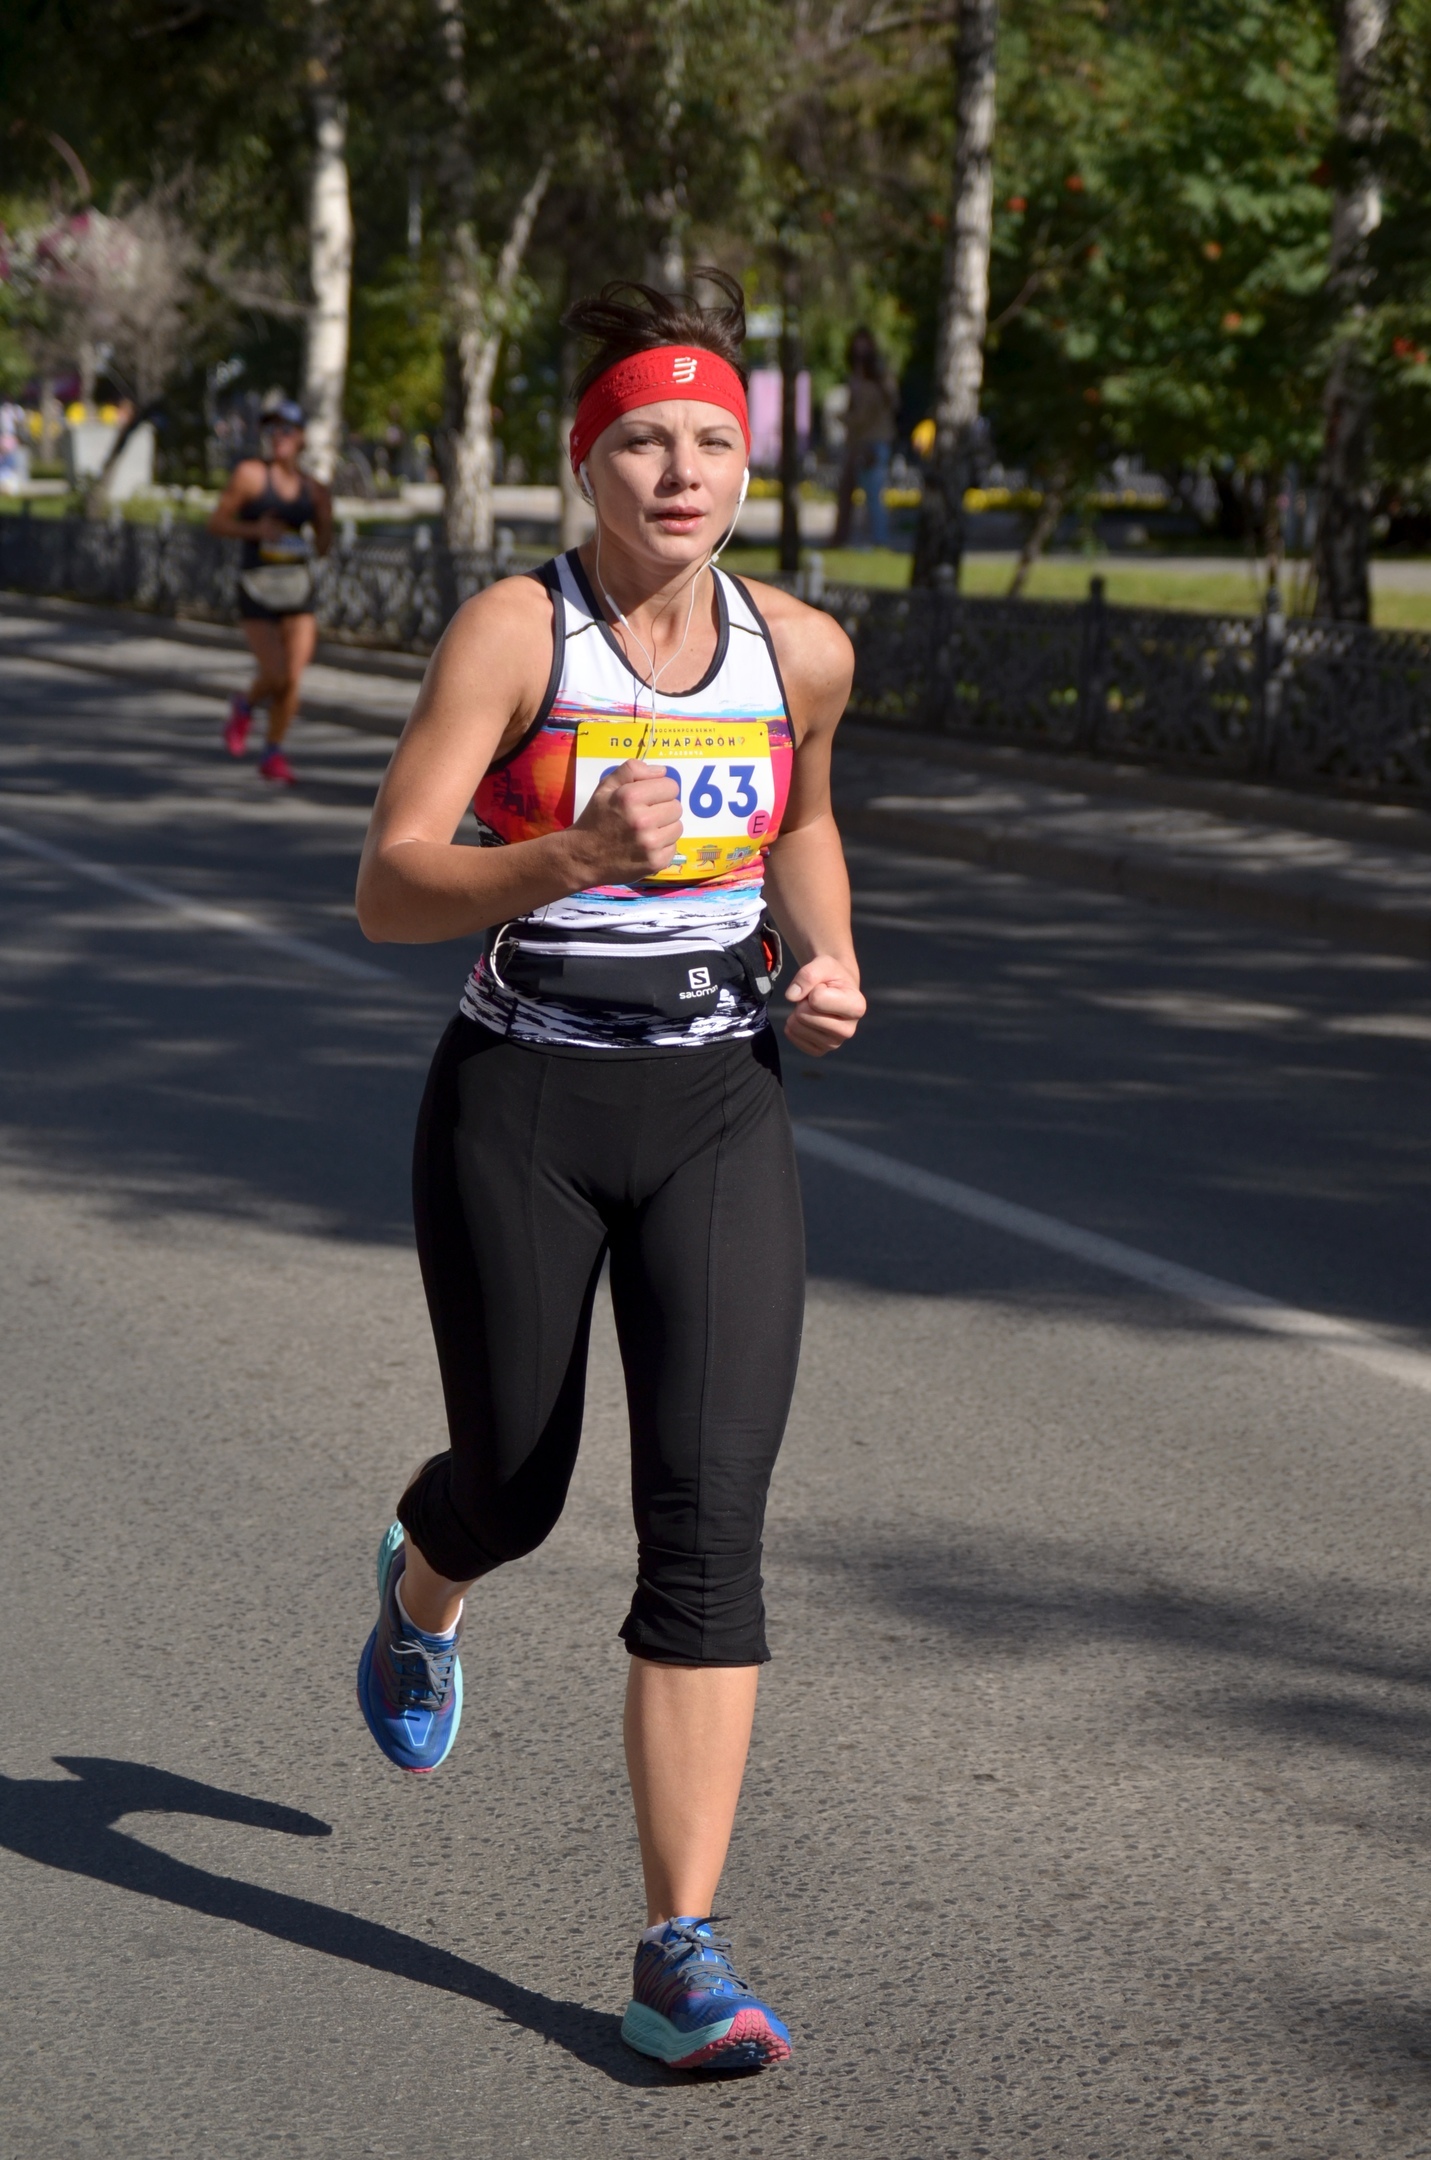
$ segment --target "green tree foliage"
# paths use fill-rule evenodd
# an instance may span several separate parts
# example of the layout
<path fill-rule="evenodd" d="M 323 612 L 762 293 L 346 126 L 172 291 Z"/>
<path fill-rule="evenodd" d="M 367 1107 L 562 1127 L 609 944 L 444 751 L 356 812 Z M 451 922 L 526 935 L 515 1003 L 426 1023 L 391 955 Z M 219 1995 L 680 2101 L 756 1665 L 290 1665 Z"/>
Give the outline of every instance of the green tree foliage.
<path fill-rule="evenodd" d="M 1011 16 L 989 375 L 989 406 L 1006 456 L 1087 478 L 1118 449 L 1141 452 L 1161 470 L 1221 463 L 1269 472 L 1316 455 L 1320 424 L 1319 298 L 1325 273 L 1328 194 L 1324 155 L 1332 118 L 1333 53 L 1324 14 L 1311 0 L 1187 0 L 1176 12 L 1130 3 L 1114 11 L 1090 1 L 1056 12 L 1024 3 Z"/>
<path fill-rule="evenodd" d="M 1333 0 L 1003 0 L 996 206 L 985 406 L 1001 456 L 1079 489 L 1124 449 L 1160 468 L 1268 474 L 1315 467 L 1333 319 L 1324 288 L 1336 151 Z M 711 258 L 740 273 L 756 303 L 794 293 L 819 391 L 838 378 L 852 325 L 868 319 L 905 373 L 907 419 L 926 411 L 951 163 L 950 18 L 948 0 L 467 0 L 479 230 L 496 246 L 543 147 L 558 152 L 495 392 L 509 449 L 553 476 L 564 356 L 558 318 L 569 297 L 610 277 Z M 221 310 L 205 313 L 193 374 L 233 349 L 250 358 L 250 381 L 293 380 L 305 270 L 305 0 L 109 0 L 20 0 L 0 18 L 10 186 L 60 209 L 78 206 L 77 155 L 99 206 L 179 180 Z M 405 426 L 431 432 L 442 400 L 437 94 L 432 0 L 334 0 L 342 19 L 357 246 L 349 424 L 376 434 L 395 405 Z M 1374 240 L 1362 335 L 1376 387 L 1376 453 L 1386 487 L 1426 498 L 1431 478 L 1431 0 L 1399 0 L 1387 63 L 1383 223 Z M 409 249 L 409 202 L 417 190 L 421 243 Z"/>
<path fill-rule="evenodd" d="M 1375 273 L 1365 337 L 1376 380 L 1376 453 L 1392 502 L 1412 501 L 1431 512 L 1431 0 L 1404 0 L 1394 17 L 1385 66 L 1387 125 L 1377 158 L 1383 177 L 1383 221 L 1371 248 Z"/>
<path fill-rule="evenodd" d="M 359 437 L 380 438 L 393 420 L 406 432 L 431 436 L 442 420 L 444 395 L 441 296 L 430 255 L 415 260 L 400 254 L 379 265 L 375 275 L 357 287 L 354 297 L 353 338 L 348 377 L 347 413 L 350 426 Z"/>
<path fill-rule="evenodd" d="M 119 188 L 190 175 L 200 220 L 222 239 L 239 242 L 255 257 L 302 223 L 307 137 L 301 90 L 305 20 L 302 0 L 269 0 L 250 9 L 216 0 L 112 0 L 98 9 L 78 0 L 22 0 L 0 13 L 0 72 L 9 123 L 7 144 L 16 175 L 32 187 L 73 192 L 73 174 L 62 167 L 55 137 L 77 153 L 102 204 Z"/>

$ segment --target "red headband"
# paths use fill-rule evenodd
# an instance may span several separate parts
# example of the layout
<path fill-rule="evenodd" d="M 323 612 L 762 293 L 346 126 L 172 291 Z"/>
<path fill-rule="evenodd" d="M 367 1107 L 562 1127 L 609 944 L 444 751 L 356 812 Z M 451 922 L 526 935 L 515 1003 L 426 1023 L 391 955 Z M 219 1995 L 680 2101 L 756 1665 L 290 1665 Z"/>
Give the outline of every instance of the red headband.
<path fill-rule="evenodd" d="M 594 442 L 616 418 L 630 410 L 669 400 L 705 402 L 729 411 L 739 422 L 749 457 L 751 441 L 745 390 L 735 368 L 707 348 L 672 346 L 655 347 L 613 364 L 581 396 L 570 436 L 570 455 L 573 472 L 578 473 Z"/>

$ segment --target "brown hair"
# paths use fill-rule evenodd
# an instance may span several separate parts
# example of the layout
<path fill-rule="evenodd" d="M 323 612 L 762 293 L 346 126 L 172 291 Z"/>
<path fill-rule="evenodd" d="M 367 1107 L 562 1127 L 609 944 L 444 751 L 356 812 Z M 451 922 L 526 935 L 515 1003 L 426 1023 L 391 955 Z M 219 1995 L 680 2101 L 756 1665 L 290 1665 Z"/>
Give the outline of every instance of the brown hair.
<path fill-rule="evenodd" d="M 745 385 L 748 376 L 740 355 L 745 335 L 745 301 L 742 287 L 734 277 L 712 266 L 695 266 L 691 276 L 723 294 L 725 306 L 703 306 L 690 294 L 673 295 L 634 280 L 617 280 L 569 307 L 562 319 L 563 327 L 598 347 L 572 384 L 572 399 L 577 402 L 592 383 L 611 366 L 642 351 L 669 344 L 691 345 L 711 351 L 734 367 Z"/>

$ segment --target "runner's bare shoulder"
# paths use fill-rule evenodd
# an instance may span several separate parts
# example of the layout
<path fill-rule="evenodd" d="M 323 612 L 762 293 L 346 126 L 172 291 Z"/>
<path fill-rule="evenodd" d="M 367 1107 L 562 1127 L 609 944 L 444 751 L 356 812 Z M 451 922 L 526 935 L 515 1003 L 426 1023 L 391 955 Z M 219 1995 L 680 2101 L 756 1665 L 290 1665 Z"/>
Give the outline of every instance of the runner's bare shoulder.
<path fill-rule="evenodd" d="M 778 586 L 745 579 L 756 606 L 767 622 L 791 703 L 806 726 L 834 725 L 843 709 L 853 681 L 854 649 L 845 630 L 831 615 L 800 600 Z"/>
<path fill-rule="evenodd" d="M 431 658 L 417 710 L 422 713 L 454 701 L 463 709 L 500 709 L 505 718 L 534 715 L 545 693 L 552 665 L 553 610 L 550 592 L 533 576 L 514 575 L 497 580 L 459 605 Z"/>
<path fill-rule="evenodd" d="M 550 592 L 535 576 L 511 575 L 496 580 L 459 605 L 445 631 L 438 650 L 467 658 L 485 654 L 489 659 L 513 640 L 525 648 L 537 632 L 545 640 L 544 671 L 549 665 L 553 612 Z"/>
<path fill-rule="evenodd" d="M 227 491 L 244 499 L 262 492 L 268 483 L 268 468 L 261 458 L 244 458 L 237 463 L 231 473 Z"/>

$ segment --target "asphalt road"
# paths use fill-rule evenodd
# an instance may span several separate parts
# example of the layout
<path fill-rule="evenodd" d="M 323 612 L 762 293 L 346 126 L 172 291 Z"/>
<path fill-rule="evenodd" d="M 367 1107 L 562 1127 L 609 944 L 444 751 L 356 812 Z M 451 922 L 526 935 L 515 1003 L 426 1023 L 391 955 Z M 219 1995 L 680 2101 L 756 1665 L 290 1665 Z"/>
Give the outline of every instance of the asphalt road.
<path fill-rule="evenodd" d="M 0 1744 L 0 2160 L 407 2156 L 931 2160 L 1275 2155 L 1304 2160 L 1431 2153 L 1429 1394 L 807 1157 L 811 1298 L 800 1390 L 773 1497 L 766 1566 L 774 1648 L 724 1901 L 742 1960 L 795 2030 L 789 2067 L 723 2087 L 674 2080 L 618 2043 L 640 1901 L 617 1736 L 632 1558 L 618 1365 L 601 1315 L 588 1439 L 564 1522 L 542 1552 L 482 1586 L 464 1645 L 469 1701 L 459 1749 L 438 1779 L 415 1786 L 377 1757 L 352 1700 L 376 1541 L 409 1466 L 441 1439 L 440 1401 L 407 1221 L 406 1156 L 426 1061 L 465 971 L 461 952 L 365 949 L 350 918 L 351 874 L 383 743 L 315 723 L 301 737 L 302 793 L 277 800 L 216 754 L 217 705 L 16 659 L 0 675 L 0 1129 L 5 1702 Z M 855 851 L 860 933 L 874 1004 L 857 1045 L 822 1067 L 788 1059 L 792 1105 L 807 1126 L 1277 1299 L 1350 1321 L 1431 1359 L 1431 975 L 1419 966 L 944 863 Z M 247 929 L 165 907 L 162 897 L 248 915 Z"/>

